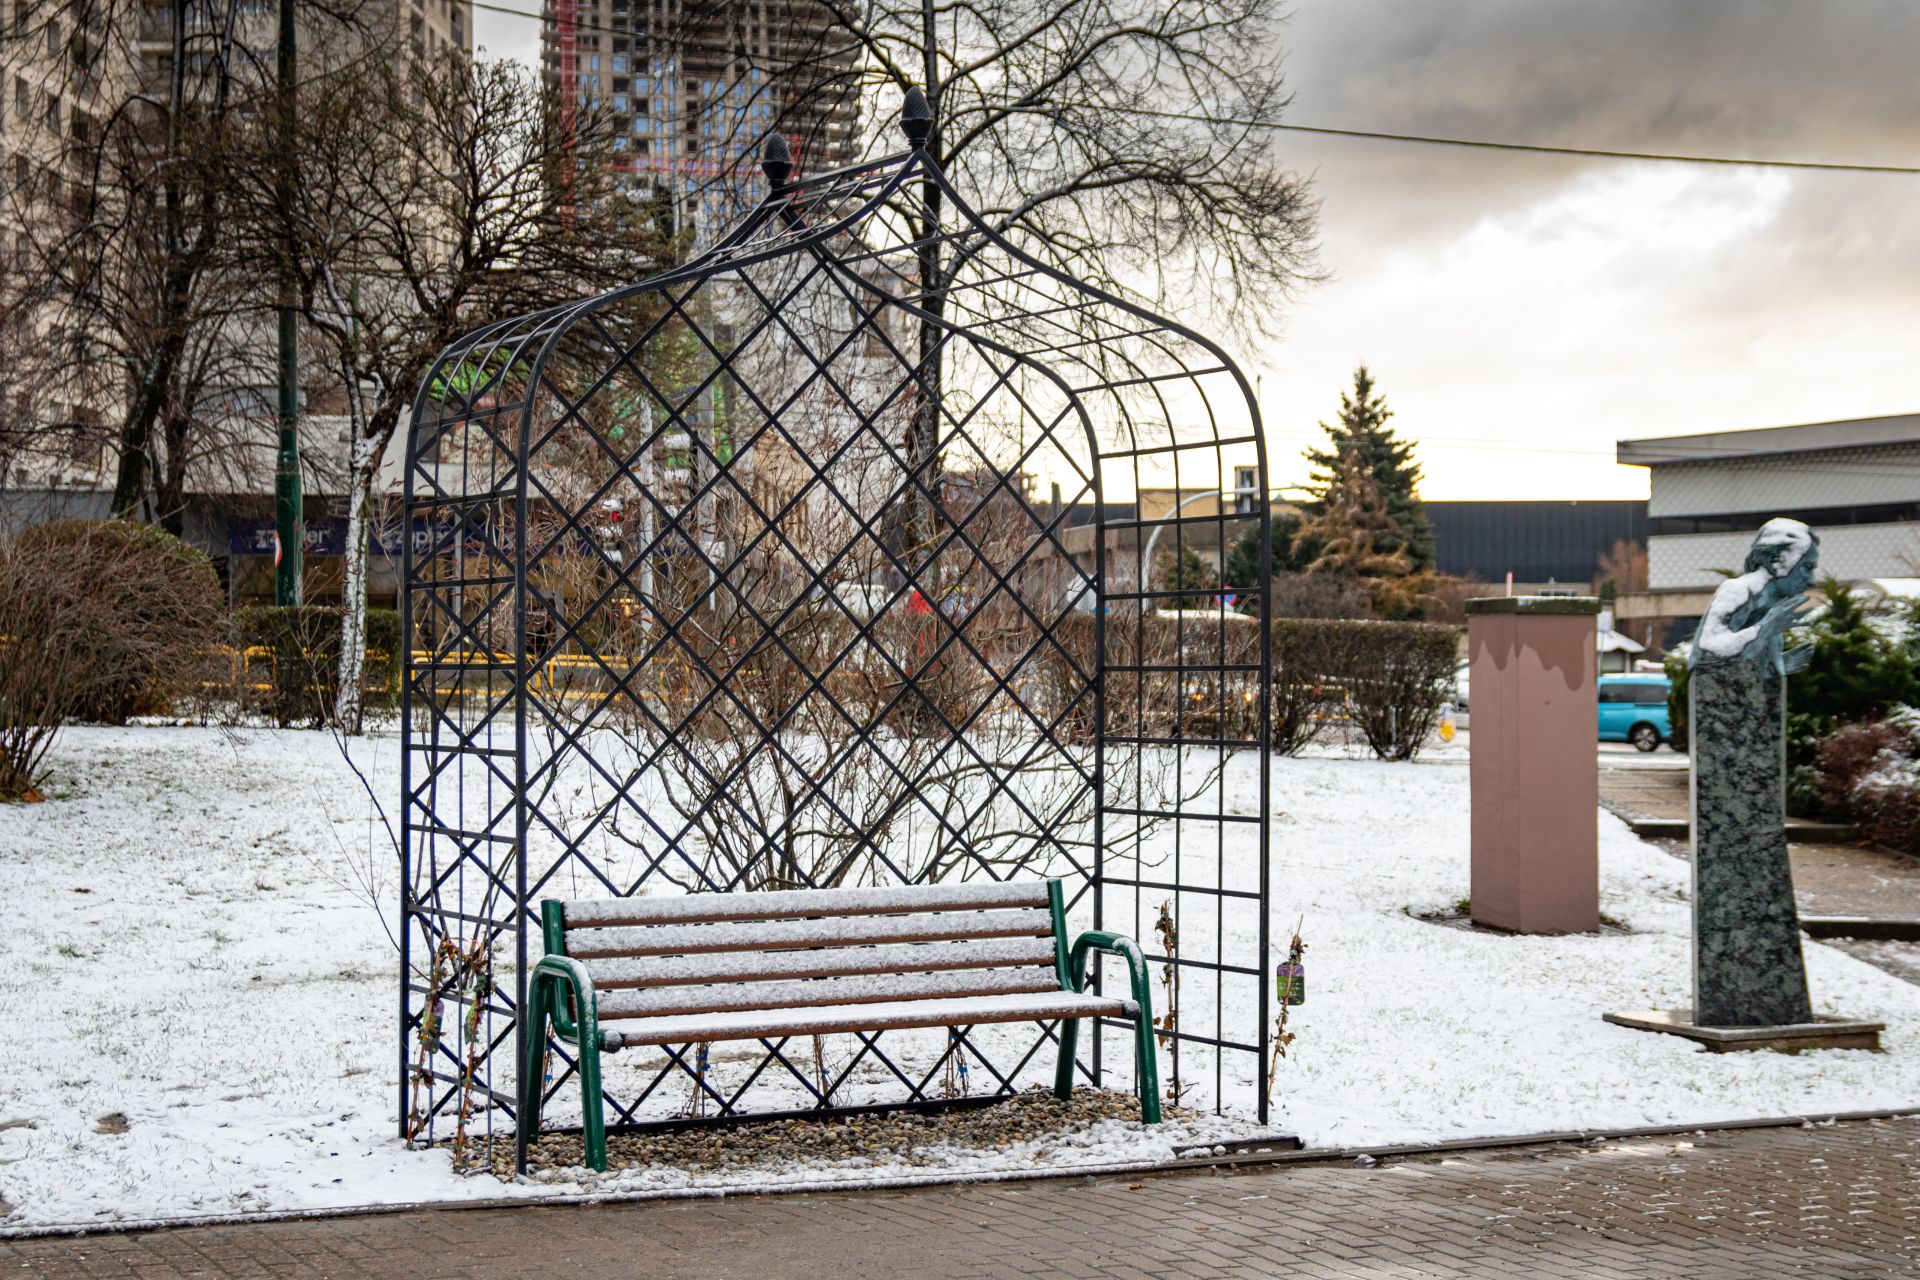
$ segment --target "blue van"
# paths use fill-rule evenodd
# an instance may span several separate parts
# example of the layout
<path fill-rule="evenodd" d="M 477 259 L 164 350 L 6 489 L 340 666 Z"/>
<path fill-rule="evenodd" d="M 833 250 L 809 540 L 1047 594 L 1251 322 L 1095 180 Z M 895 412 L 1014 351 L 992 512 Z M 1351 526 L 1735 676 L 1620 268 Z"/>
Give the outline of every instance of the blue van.
<path fill-rule="evenodd" d="M 1627 741 L 1643 752 L 1653 752 L 1671 735 L 1668 711 L 1669 680 L 1662 675 L 1650 674 L 1604 675 L 1598 677 L 1598 736 L 1601 741 Z"/>

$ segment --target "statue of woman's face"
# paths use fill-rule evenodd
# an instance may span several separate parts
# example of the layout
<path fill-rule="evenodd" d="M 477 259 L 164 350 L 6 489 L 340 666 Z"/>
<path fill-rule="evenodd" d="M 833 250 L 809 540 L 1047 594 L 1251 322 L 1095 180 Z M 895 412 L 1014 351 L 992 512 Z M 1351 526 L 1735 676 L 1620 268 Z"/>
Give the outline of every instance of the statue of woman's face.
<path fill-rule="evenodd" d="M 1784 578 L 1798 566 L 1812 546 L 1811 538 L 1806 526 L 1798 521 L 1775 519 L 1767 522 L 1757 534 L 1751 554 L 1773 579 Z"/>

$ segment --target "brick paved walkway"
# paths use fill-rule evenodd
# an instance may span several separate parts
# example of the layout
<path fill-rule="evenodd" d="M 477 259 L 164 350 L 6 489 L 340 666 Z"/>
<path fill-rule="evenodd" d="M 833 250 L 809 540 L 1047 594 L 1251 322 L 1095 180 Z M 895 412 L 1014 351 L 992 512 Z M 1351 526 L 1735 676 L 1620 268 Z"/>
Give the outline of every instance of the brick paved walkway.
<path fill-rule="evenodd" d="M 1802 1275 L 1832 1280 L 1920 1274 L 1920 1120 L 1897 1120 L 1388 1159 L 1374 1166 L 1309 1165 L 1231 1174 L 1060 1181 L 927 1191 L 620 1205 L 589 1208 L 443 1211 L 60 1240 L 0 1241 L 0 1275 L 69 1280 L 164 1280 L 182 1276 L 452 1280 L 462 1277 L 589 1280 L 888 1280 L 892 1277 L 1147 1277 L 1192 1280 L 1287 1277 L 1485 1277 L 1733 1280 Z"/>

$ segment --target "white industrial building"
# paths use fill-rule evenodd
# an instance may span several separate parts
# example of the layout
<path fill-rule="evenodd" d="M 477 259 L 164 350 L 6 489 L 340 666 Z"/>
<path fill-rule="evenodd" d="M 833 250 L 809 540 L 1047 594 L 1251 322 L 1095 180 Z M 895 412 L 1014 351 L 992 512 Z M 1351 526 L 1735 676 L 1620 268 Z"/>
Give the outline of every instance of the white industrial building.
<path fill-rule="evenodd" d="M 1786 516 L 1806 521 L 1819 533 L 1821 570 L 1849 583 L 1883 583 L 1892 588 L 1920 576 L 1920 413 L 1730 432 L 1620 441 L 1616 450 L 1619 463 L 1648 467 L 1651 485 L 1648 513 L 1648 591 L 1621 598 L 1618 611 L 1623 618 L 1699 618 L 1723 571 L 1740 567 L 1755 530 L 1769 517 Z"/>

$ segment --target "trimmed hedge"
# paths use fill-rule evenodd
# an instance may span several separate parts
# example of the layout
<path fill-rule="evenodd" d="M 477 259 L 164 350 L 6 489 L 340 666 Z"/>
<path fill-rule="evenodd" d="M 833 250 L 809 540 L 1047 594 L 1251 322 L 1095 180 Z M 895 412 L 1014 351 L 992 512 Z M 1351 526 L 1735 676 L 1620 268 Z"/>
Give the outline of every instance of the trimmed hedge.
<path fill-rule="evenodd" d="M 1272 744 L 1275 751 L 1294 756 L 1339 722 L 1351 723 L 1378 758 L 1396 760 L 1412 759 L 1431 733 L 1448 698 L 1457 654 L 1457 628 L 1433 623 L 1279 618 L 1272 625 L 1273 696 Z M 1258 732 L 1251 696 L 1257 678 L 1250 672 L 1215 673 L 1208 668 L 1257 663 L 1259 632 L 1253 624 L 1190 618 L 1179 621 L 1150 616 L 1108 621 L 1106 640 L 1109 670 L 1105 700 L 1109 733 L 1153 739 L 1253 738 Z M 1095 618 L 1081 614 L 1057 623 L 1045 662 L 1047 699 L 1058 715 L 1079 687 L 1064 657 L 1071 654 L 1083 670 L 1093 671 Z M 1094 730 L 1091 699 L 1081 699 L 1062 725 L 1076 739 L 1090 740 Z M 1179 666 L 1183 658 L 1193 665 L 1185 671 L 1139 674 L 1123 668 Z M 1225 689 L 1210 683 L 1225 678 Z"/>
<path fill-rule="evenodd" d="M 1328 674 L 1345 689 L 1348 714 L 1377 758 L 1396 761 L 1412 760 L 1436 726 L 1443 704 L 1451 698 L 1451 678 L 1458 657 L 1457 628 L 1441 624 L 1415 622 L 1295 620 L 1288 625 L 1315 631 L 1312 653 L 1336 664 Z M 1303 664 L 1284 655 L 1276 645 L 1275 683 L 1294 682 L 1308 675 Z"/>
<path fill-rule="evenodd" d="M 243 647 L 267 650 L 271 676 L 262 684 L 257 658 L 250 660 L 250 676 L 242 681 L 241 698 L 243 709 L 269 717 L 280 726 L 322 727 L 330 721 L 333 711 L 344 611 L 336 606 L 256 606 L 237 611 L 235 618 Z M 398 611 L 369 608 L 366 616 L 367 660 L 363 675 L 368 708 L 395 705 L 405 653 L 401 640 L 401 623 Z"/>

